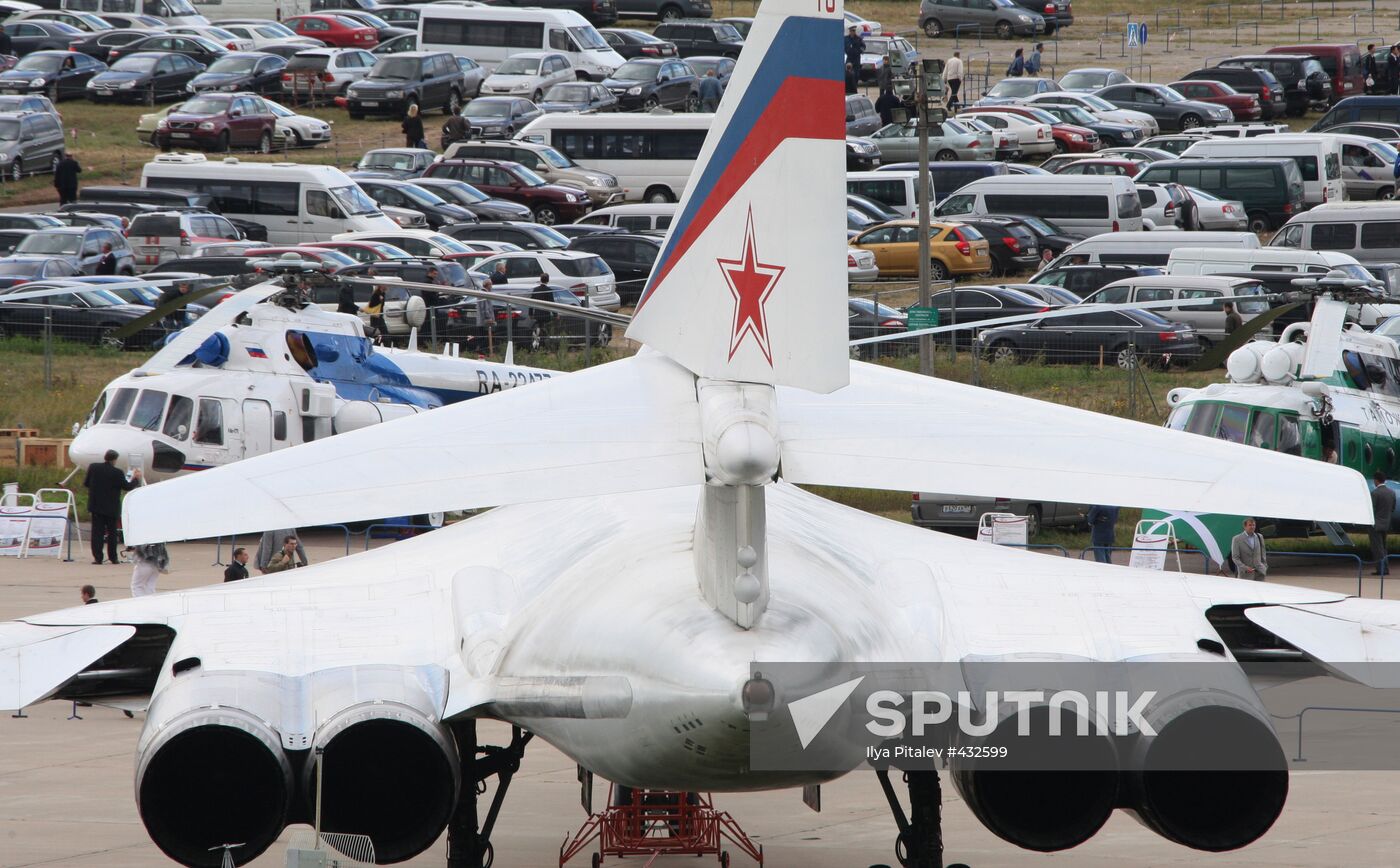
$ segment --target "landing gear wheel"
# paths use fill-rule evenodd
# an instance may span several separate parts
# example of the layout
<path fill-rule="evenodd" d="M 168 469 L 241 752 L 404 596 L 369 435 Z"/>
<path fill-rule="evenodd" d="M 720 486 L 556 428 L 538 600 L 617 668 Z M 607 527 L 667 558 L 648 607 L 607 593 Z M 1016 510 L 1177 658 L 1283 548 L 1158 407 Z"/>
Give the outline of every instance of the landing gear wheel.
<path fill-rule="evenodd" d="M 722 868 L 729 868 L 731 860 L 728 851 L 722 851 L 719 856 L 719 863 Z"/>
<path fill-rule="evenodd" d="M 896 861 L 903 868 L 941 868 L 943 855 L 941 824 L 941 791 L 937 771 L 905 772 L 903 778 L 908 790 L 910 808 L 907 816 L 889 779 L 890 770 L 878 770 L 876 774 L 892 813 L 898 830 L 895 846 Z"/>
<path fill-rule="evenodd" d="M 599 868 L 602 863 L 602 858 L 601 854 L 596 852 L 591 855 L 590 862 L 591 868 Z"/>
<path fill-rule="evenodd" d="M 448 825 L 448 868 L 490 868 L 494 861 L 494 848 L 490 840 L 496 820 L 514 774 L 518 771 L 525 747 L 534 736 L 518 728 L 512 728 L 511 743 L 506 746 L 479 745 L 475 719 L 451 724 L 451 729 L 462 763 L 462 778 L 459 800 Z M 493 776 L 498 778 L 484 822 L 479 820 L 478 803 L 487 789 L 487 781 Z"/>

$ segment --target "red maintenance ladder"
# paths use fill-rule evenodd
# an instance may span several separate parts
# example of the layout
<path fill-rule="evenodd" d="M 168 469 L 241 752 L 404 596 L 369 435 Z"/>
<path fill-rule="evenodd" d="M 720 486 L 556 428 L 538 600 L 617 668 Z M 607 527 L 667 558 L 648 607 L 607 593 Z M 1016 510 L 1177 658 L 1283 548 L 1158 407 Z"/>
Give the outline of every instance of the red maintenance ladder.
<path fill-rule="evenodd" d="M 709 794 L 623 788 L 610 784 L 608 807 L 601 812 L 593 813 L 572 839 L 561 846 L 559 863 L 561 867 L 598 841 L 598 850 L 591 855 L 591 868 L 598 868 L 608 856 L 715 855 L 723 868 L 730 866 L 730 853 L 722 847 L 726 841 L 762 866 L 764 850 L 749 838 L 730 814 L 715 810 Z"/>

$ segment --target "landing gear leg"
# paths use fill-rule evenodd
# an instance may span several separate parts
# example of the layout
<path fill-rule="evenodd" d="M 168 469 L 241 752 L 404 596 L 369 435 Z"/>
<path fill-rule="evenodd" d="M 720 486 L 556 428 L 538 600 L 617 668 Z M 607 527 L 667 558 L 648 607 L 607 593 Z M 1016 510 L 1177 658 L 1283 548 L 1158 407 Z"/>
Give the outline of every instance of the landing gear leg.
<path fill-rule="evenodd" d="M 896 843 L 896 856 L 902 868 L 944 868 L 941 823 L 941 788 L 937 771 L 913 771 L 902 774 L 909 791 L 910 809 L 907 817 L 891 782 L 888 770 L 879 770 L 876 774 L 889 804 L 899 831 Z M 965 866 L 949 866 L 949 868 L 965 868 Z"/>
<path fill-rule="evenodd" d="M 461 791 L 455 811 L 448 825 L 448 868 L 489 868 L 494 860 L 494 852 L 490 839 L 497 818 L 514 773 L 518 770 L 525 747 L 534 735 L 517 727 L 513 728 L 511 743 L 505 747 L 481 745 L 477 741 L 476 721 L 472 719 L 451 724 L 462 766 Z M 497 775 L 498 781 L 484 824 L 478 817 L 479 797 L 485 793 L 487 778 Z"/>

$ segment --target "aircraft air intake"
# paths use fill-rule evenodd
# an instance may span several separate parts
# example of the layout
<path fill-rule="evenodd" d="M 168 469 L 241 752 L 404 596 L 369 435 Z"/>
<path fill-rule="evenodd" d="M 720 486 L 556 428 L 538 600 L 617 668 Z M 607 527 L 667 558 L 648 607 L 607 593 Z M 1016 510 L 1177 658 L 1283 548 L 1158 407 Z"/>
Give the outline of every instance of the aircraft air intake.
<path fill-rule="evenodd" d="M 964 739 L 963 748 L 1006 748 L 1010 757 L 1045 759 L 1045 768 L 998 769 L 998 760 L 953 762 L 951 779 L 981 824 L 1004 840 L 1026 849 L 1047 852 L 1073 848 L 1095 835 L 1106 822 L 1119 798 L 1119 779 L 1115 746 L 1110 738 L 1089 728 L 1086 735 L 1066 735 L 1079 732 L 1079 717 L 1070 707 L 1052 708 L 1043 705 L 1029 709 L 1029 735 L 1017 735 L 1018 720 L 1010 715 L 983 739 Z M 1059 715 L 1060 735 L 1049 736 L 1051 715 Z"/>
<path fill-rule="evenodd" d="M 440 837 L 454 809 L 460 772 L 458 758 L 450 732 L 430 714 L 395 702 L 369 702 L 346 709 L 317 729 L 313 747 L 323 749 L 320 761 L 324 763 L 323 831 L 369 836 L 373 843 L 376 860 L 381 864 L 403 861 L 423 852 Z M 309 810 L 314 810 L 318 759 L 314 748 L 305 770 L 303 789 Z"/>
<path fill-rule="evenodd" d="M 136 781 L 138 811 L 152 839 L 168 857 L 184 865 L 216 868 L 222 864 L 222 844 L 242 844 L 231 852 L 235 863 L 241 865 L 252 861 L 274 843 L 285 827 L 294 786 L 291 768 L 277 733 L 253 714 L 232 708 L 204 708 L 193 710 L 162 727 L 140 753 Z"/>

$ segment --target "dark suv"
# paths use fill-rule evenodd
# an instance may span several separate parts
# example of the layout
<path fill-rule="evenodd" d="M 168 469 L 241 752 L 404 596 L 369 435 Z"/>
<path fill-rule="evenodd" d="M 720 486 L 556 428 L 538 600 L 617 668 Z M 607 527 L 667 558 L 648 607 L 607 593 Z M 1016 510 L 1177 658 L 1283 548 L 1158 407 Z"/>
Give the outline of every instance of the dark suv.
<path fill-rule="evenodd" d="M 626 62 L 601 83 L 617 98 L 623 110 L 650 109 L 660 106 L 692 112 L 700 110 L 699 80 L 692 68 L 681 60 L 635 59 Z"/>
<path fill-rule="evenodd" d="M 1303 116 L 1312 105 L 1324 108 L 1331 103 L 1332 95 L 1332 81 L 1315 56 L 1304 55 L 1264 54 L 1235 57 L 1219 62 L 1219 67 L 1243 67 L 1268 71 L 1282 84 L 1288 112 L 1294 116 Z"/>
<path fill-rule="evenodd" d="M 568 249 L 597 254 L 612 269 L 616 277 L 618 292 L 624 303 L 635 305 L 659 255 L 663 239 L 655 236 L 619 233 L 583 235 L 572 239 Z"/>
<path fill-rule="evenodd" d="M 52 115 L 38 112 L 8 113 L 0 113 L 0 171 L 17 182 L 24 174 L 54 171 L 65 150 L 64 132 Z"/>
<path fill-rule="evenodd" d="M 662 21 L 653 32 L 656 37 L 673 43 L 681 57 L 708 55 L 737 58 L 744 45 L 743 38 L 733 26 L 727 23 L 690 19 Z"/>
<path fill-rule="evenodd" d="M 691 19 L 703 19 L 710 18 L 713 10 L 711 0 L 618 0 L 617 4 L 619 16 L 627 19 L 642 18 L 654 18 L 663 21 L 670 21 L 684 18 Z"/>
<path fill-rule="evenodd" d="M 550 184 L 531 170 L 513 162 L 481 159 L 455 159 L 436 162 L 424 173 L 424 177 L 450 178 L 467 182 L 487 195 L 514 201 L 529 207 L 537 222 L 547 225 L 563 222 L 575 222 L 592 210 L 588 194 L 581 189 Z"/>
<path fill-rule="evenodd" d="M 447 114 L 453 114 L 462 103 L 467 89 L 464 74 L 451 54 L 444 52 L 403 52 L 380 58 L 365 78 L 350 85 L 347 91 L 347 108 L 351 118 L 358 119 L 370 114 L 404 115 L 409 105 L 418 104 L 421 112 L 440 108 Z"/>
<path fill-rule="evenodd" d="M 1283 85 L 1266 69 L 1257 69 L 1245 66 L 1217 66 L 1196 70 L 1180 77 L 1184 80 L 1200 80 L 1221 82 L 1229 85 L 1238 92 L 1257 96 L 1262 110 L 1261 119 L 1267 121 L 1276 119 L 1284 115 L 1288 108 Z"/>

